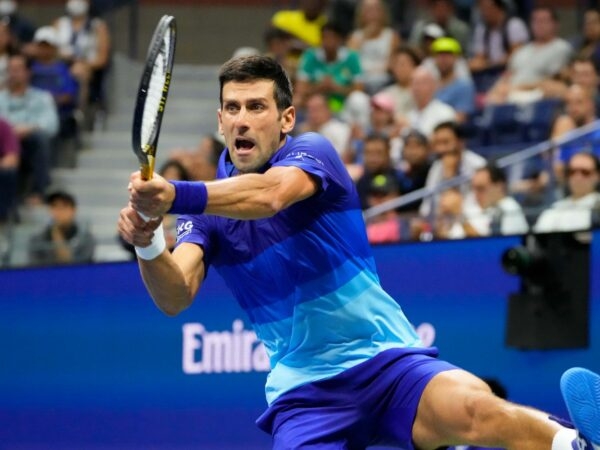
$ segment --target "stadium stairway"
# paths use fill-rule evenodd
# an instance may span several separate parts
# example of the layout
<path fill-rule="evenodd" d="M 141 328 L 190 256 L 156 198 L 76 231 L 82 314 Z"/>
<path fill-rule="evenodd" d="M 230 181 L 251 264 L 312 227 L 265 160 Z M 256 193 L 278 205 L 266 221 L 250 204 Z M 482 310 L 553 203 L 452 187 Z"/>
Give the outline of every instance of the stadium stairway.
<path fill-rule="evenodd" d="M 96 262 L 127 260 L 131 255 L 123 249 L 117 239 L 116 225 L 120 209 L 127 203 L 127 185 L 130 174 L 139 166 L 131 147 L 131 130 L 134 106 L 142 67 L 141 63 L 131 61 L 120 55 L 115 55 L 113 69 L 108 85 L 109 97 L 109 112 L 102 122 L 98 121 L 94 131 L 84 138 L 84 147 L 79 153 L 76 169 L 54 169 L 52 175 L 52 189 L 63 188 L 74 194 L 78 202 L 78 216 L 82 222 L 89 224 L 98 241 L 95 257 Z M 218 104 L 217 66 L 198 66 L 176 65 L 173 71 L 172 82 L 159 140 L 156 165 L 157 169 L 168 157 L 169 151 L 175 148 L 191 149 L 196 147 L 202 136 L 217 130 L 216 111 Z M 33 211 L 22 208 L 23 219 L 18 232 L 14 234 L 12 265 L 26 264 L 26 241 L 33 230 L 39 229 L 46 218 L 45 211 Z"/>

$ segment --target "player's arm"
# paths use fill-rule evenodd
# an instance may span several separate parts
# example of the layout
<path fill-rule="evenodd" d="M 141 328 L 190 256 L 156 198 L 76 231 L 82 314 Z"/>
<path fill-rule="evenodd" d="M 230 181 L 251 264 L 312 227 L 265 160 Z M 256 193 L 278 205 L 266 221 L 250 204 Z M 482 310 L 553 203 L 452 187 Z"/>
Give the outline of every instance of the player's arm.
<path fill-rule="evenodd" d="M 204 275 L 205 268 L 203 260 L 204 255 L 201 247 L 195 244 L 183 243 L 171 254 L 165 247 L 160 252 L 160 247 L 157 255 L 150 259 L 138 258 L 140 270 L 144 283 L 157 307 L 167 315 L 174 316 L 190 306 L 201 285 Z M 118 227 L 120 233 L 126 241 L 142 249 L 152 248 L 153 243 L 160 239 L 155 238 L 155 234 L 164 232 L 159 225 L 159 221 L 153 220 L 149 222 L 144 221 L 130 205 L 121 211 Z"/>
<path fill-rule="evenodd" d="M 134 209 L 154 218 L 160 216 L 170 210 L 177 194 L 178 198 L 177 205 L 181 206 L 181 198 L 185 198 L 187 211 L 194 213 L 200 211 L 209 214 L 238 219 L 255 219 L 269 217 L 299 201 L 308 198 L 318 190 L 318 184 L 316 180 L 300 168 L 291 166 L 271 168 L 263 174 L 245 174 L 225 179 L 208 182 L 186 183 L 182 185 L 196 188 L 204 183 L 207 197 L 201 201 L 195 191 L 191 193 L 180 191 L 176 194 L 175 186 L 157 175 L 148 181 L 142 181 L 138 172 L 132 176 L 130 201 Z M 177 209 L 174 213 L 181 213 Z"/>

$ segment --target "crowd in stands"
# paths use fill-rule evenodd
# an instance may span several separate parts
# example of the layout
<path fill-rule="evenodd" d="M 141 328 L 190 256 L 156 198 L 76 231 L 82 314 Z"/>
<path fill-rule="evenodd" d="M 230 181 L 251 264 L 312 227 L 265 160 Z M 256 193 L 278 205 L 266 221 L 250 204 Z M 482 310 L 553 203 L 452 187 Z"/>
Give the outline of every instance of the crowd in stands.
<path fill-rule="evenodd" d="M 293 84 L 297 123 L 294 133 L 318 132 L 330 140 L 354 179 L 367 222 L 367 234 L 372 243 L 471 237 L 585 229 L 597 225 L 600 216 L 599 165 L 600 143 L 596 129 L 572 141 L 565 139 L 582 127 L 594 126 L 600 112 L 600 11 L 591 7 L 582 14 L 582 28 L 570 36 L 561 36 L 558 12 L 550 7 L 509 0 L 426 0 L 423 15 L 407 21 L 407 10 L 394 0 L 297 0 L 295 9 L 277 11 L 264 29 L 264 49 L 241 47 L 234 55 L 264 53 L 278 60 L 286 69 Z M 64 15 L 37 28 L 19 14 L 16 0 L 0 0 L 0 225 L 9 218 L 16 205 L 46 203 L 52 211 L 56 202 L 68 203 L 75 211 L 75 201 L 48 191 L 53 167 L 76 167 L 81 133 L 93 131 L 94 113 L 106 107 L 103 86 L 110 63 L 110 35 L 106 22 L 92 14 L 90 0 L 67 0 Z M 196 149 L 172 149 L 163 170 L 178 179 L 207 180 L 214 178 L 223 143 L 218 134 L 202 136 Z M 502 157 L 550 139 L 556 144 L 525 161 L 508 167 L 498 165 Z M 381 214 L 369 215 L 369 210 L 394 203 Z M 433 195 L 416 196 L 403 203 L 402 197 L 422 191 Z M 44 237 L 61 237 L 50 228 L 41 231 Z M 79 235 L 72 230 L 63 234 L 66 241 Z M 440 187 L 460 178 L 462 182 Z"/>

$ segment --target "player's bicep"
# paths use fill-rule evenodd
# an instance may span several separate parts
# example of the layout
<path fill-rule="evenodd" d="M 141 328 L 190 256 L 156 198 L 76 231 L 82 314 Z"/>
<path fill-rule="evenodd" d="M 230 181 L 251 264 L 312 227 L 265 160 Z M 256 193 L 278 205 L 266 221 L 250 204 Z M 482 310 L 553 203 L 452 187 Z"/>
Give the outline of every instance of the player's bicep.
<path fill-rule="evenodd" d="M 287 207 L 297 202 L 305 199 L 315 194 L 319 188 L 319 183 L 318 179 L 307 172 L 295 166 L 277 166 L 268 170 L 265 174 L 276 187 L 276 194 L 283 208 Z"/>
<path fill-rule="evenodd" d="M 176 247 L 172 254 L 173 259 L 174 261 L 181 271 L 187 286 L 193 298 L 198 291 L 205 276 L 204 252 L 202 247 L 196 244 L 184 242 Z"/>

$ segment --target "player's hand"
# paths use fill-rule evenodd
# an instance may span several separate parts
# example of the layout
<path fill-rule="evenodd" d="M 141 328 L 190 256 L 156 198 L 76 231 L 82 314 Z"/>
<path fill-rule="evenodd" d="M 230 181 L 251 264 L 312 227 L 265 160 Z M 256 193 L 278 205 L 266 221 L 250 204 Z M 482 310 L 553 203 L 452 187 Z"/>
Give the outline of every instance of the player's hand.
<path fill-rule="evenodd" d="M 162 216 L 170 209 L 175 197 L 175 187 L 165 179 L 158 174 L 154 174 L 151 180 L 142 180 L 139 170 L 131 175 L 128 188 L 129 192 L 129 202 L 134 209 L 147 217 L 154 218 Z"/>
<path fill-rule="evenodd" d="M 118 223 L 118 231 L 122 238 L 127 242 L 138 247 L 146 247 L 150 245 L 156 229 L 162 222 L 162 217 L 161 217 L 147 221 L 141 217 L 135 209 L 134 209 L 131 204 L 121 210 Z"/>

